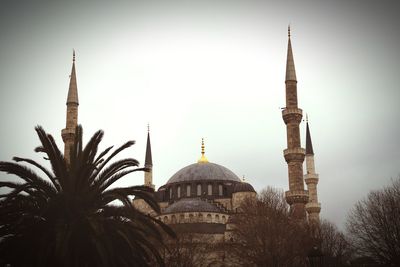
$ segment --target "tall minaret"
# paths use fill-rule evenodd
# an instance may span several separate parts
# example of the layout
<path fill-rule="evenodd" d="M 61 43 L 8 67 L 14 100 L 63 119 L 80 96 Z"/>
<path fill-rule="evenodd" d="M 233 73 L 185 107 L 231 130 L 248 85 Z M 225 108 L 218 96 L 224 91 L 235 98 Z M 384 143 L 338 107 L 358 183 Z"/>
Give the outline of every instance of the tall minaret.
<path fill-rule="evenodd" d="M 296 219 L 306 219 L 305 205 L 308 201 L 308 192 L 304 190 L 303 171 L 303 163 L 305 155 L 305 150 L 301 147 L 299 125 L 302 119 L 302 110 L 298 108 L 297 93 L 297 83 L 290 36 L 290 25 L 288 31 L 288 49 L 287 54 L 286 77 L 285 83 L 286 85 L 286 106 L 282 112 L 283 119 L 286 125 L 287 133 L 287 149 L 284 150 L 284 157 L 288 165 L 289 186 L 289 190 L 285 192 L 286 201 L 290 206 L 292 216 Z"/>
<path fill-rule="evenodd" d="M 306 128 L 306 166 L 307 172 L 304 176 L 305 181 L 309 192 L 309 201 L 306 205 L 306 209 L 308 214 L 308 217 L 310 224 L 319 224 L 319 214 L 321 209 L 321 205 L 318 201 L 317 191 L 317 187 L 319 176 L 315 171 L 314 159 L 314 155 L 311 137 L 309 127 L 308 120 L 308 116 L 306 120 L 307 121 Z"/>
<path fill-rule="evenodd" d="M 147 143 L 146 147 L 145 164 L 145 168 L 148 168 L 148 171 L 144 172 L 144 185 L 152 188 L 155 189 L 155 185 L 153 183 L 152 166 L 153 168 L 152 160 L 151 145 L 150 141 L 149 124 L 148 127 Z"/>
<path fill-rule="evenodd" d="M 70 152 L 75 140 L 75 134 L 76 128 L 78 124 L 78 104 L 79 106 L 77 87 L 75 67 L 75 51 L 73 51 L 73 60 L 69 86 L 67 101 L 66 128 L 62 130 L 61 134 L 63 140 L 65 144 L 64 151 L 64 156 L 68 164 L 70 161 Z"/>

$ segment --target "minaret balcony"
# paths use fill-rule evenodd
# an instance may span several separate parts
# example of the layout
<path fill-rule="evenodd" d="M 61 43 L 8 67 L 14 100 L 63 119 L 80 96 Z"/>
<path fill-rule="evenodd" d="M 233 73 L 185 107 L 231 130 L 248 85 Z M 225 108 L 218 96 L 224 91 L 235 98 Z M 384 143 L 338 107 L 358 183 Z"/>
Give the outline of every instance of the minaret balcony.
<path fill-rule="evenodd" d="M 308 202 L 309 198 L 309 194 L 308 190 L 290 190 L 285 192 L 285 197 L 288 204 L 291 205 L 295 203 L 302 203 L 306 204 Z"/>
<path fill-rule="evenodd" d="M 321 204 L 319 203 L 310 202 L 306 204 L 306 210 L 309 214 L 312 213 L 320 213 L 321 208 Z"/>
<path fill-rule="evenodd" d="M 61 132 L 62 138 L 64 142 L 68 140 L 74 140 L 75 138 L 75 129 L 71 128 L 65 128 L 64 130 L 63 128 Z"/>
<path fill-rule="evenodd" d="M 286 124 L 296 122 L 296 123 L 300 123 L 302 119 L 302 109 L 298 108 L 286 108 L 282 110 L 282 116 L 285 123 Z"/>
<path fill-rule="evenodd" d="M 304 177 L 305 182 L 307 185 L 310 184 L 318 184 L 319 179 L 319 175 L 314 173 L 307 173 L 309 174 L 305 174 Z"/>
<path fill-rule="evenodd" d="M 305 157 L 305 149 L 303 148 L 298 147 L 296 148 L 290 148 L 286 149 L 283 151 L 284 157 L 287 163 L 292 162 L 298 161 L 299 162 L 303 162 Z"/>

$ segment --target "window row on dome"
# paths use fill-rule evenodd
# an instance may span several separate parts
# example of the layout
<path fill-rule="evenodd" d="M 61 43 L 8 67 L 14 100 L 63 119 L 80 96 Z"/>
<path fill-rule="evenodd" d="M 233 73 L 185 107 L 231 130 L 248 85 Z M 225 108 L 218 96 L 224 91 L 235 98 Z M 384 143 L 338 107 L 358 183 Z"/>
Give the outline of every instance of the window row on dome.
<path fill-rule="evenodd" d="M 227 188 L 221 183 L 193 183 L 187 184 L 184 183 L 176 185 L 172 185 L 166 188 L 165 192 L 164 201 L 179 199 L 183 197 L 227 197 Z"/>
<path fill-rule="evenodd" d="M 213 213 L 182 213 L 180 214 L 166 215 L 162 216 L 162 221 L 167 224 L 186 223 L 221 223 L 225 224 L 227 221 L 227 216 Z"/>

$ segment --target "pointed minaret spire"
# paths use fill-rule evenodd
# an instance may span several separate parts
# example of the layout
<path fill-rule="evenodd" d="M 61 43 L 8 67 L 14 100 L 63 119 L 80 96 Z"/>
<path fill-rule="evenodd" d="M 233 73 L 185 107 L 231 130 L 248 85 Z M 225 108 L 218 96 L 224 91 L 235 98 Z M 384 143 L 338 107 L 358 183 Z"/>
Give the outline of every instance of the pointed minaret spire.
<path fill-rule="evenodd" d="M 73 60 L 68 93 L 67 100 L 66 128 L 62 130 L 61 134 L 63 140 L 65 144 L 64 151 L 64 158 L 69 165 L 70 159 L 70 152 L 75 140 L 75 134 L 76 128 L 78 124 L 78 104 L 79 106 L 78 95 L 76 78 L 75 61 L 75 49 L 73 52 Z"/>
<path fill-rule="evenodd" d="M 73 63 L 70 78 L 69 88 L 67 100 L 67 106 L 69 103 L 73 103 L 79 105 L 78 97 L 77 84 L 76 78 L 75 63 L 75 50 L 73 50 Z"/>
<path fill-rule="evenodd" d="M 153 174 L 152 170 L 153 168 L 151 147 L 150 136 L 150 128 L 148 123 L 147 129 L 148 127 L 147 140 L 146 148 L 145 161 L 145 168 L 149 169 L 144 173 L 144 185 L 150 187 L 154 189 L 155 187 L 155 185 L 153 183 Z"/>
<path fill-rule="evenodd" d="M 306 168 L 307 172 L 304 176 L 304 179 L 307 185 L 308 190 L 309 194 L 309 201 L 306 205 L 306 210 L 308 214 L 308 219 L 311 225 L 315 226 L 319 224 L 320 219 L 319 218 L 319 214 L 321 209 L 321 205 L 319 202 L 318 204 L 317 186 L 319 179 L 319 175 L 315 171 L 314 154 L 311 139 L 308 120 L 308 116 L 307 115 L 306 136 Z"/>
<path fill-rule="evenodd" d="M 291 213 L 293 218 L 301 220 L 306 220 L 306 214 L 305 205 L 308 201 L 309 196 L 307 191 L 304 190 L 303 169 L 303 164 L 305 156 L 305 151 L 301 146 L 299 125 L 302 119 L 302 110 L 298 108 L 297 87 L 297 83 L 290 36 L 291 38 L 290 26 L 288 29 L 288 46 L 285 88 L 286 86 L 286 106 L 282 111 L 282 116 L 286 125 L 287 137 L 287 149 L 284 150 L 284 158 L 288 165 L 289 190 L 285 192 L 285 197 L 287 202 L 290 206 Z"/>
<path fill-rule="evenodd" d="M 287 55 L 286 74 L 286 81 L 297 81 L 295 68 L 293 56 L 291 41 L 291 35 L 290 24 L 288 27 L 288 46 Z"/>
<path fill-rule="evenodd" d="M 148 124 L 148 130 L 147 139 L 146 150 L 145 163 L 145 167 L 150 168 L 152 168 L 153 165 L 152 160 L 151 144 L 150 139 L 150 129 Z"/>
<path fill-rule="evenodd" d="M 306 155 L 314 155 L 314 153 L 312 143 L 311 136 L 309 128 L 308 117 L 308 115 L 306 115 Z"/>
<path fill-rule="evenodd" d="M 205 151 L 204 138 L 202 138 L 201 151 L 202 156 L 201 157 L 198 161 L 198 163 L 208 163 L 208 159 L 205 156 Z"/>

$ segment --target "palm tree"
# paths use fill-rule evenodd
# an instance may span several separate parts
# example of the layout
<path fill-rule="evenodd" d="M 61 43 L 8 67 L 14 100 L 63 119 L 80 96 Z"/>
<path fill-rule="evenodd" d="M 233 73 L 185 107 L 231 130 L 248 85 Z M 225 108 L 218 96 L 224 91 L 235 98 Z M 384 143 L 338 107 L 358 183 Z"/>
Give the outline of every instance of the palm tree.
<path fill-rule="evenodd" d="M 98 155 L 98 146 L 103 136 L 103 131 L 97 131 L 83 149 L 82 142 L 82 126 L 77 126 L 75 143 L 71 150 L 70 164 L 67 163 L 51 135 L 48 134 L 39 125 L 35 129 L 42 145 L 34 150 L 45 154 L 51 165 L 51 171 L 33 160 L 25 158 L 13 157 L 14 162 L 0 162 L 0 171 L 18 176 L 22 182 L 0 181 L 0 188 L 9 188 L 8 192 L 0 196 L 0 265 L 7 264 L 14 266 L 143 266 L 164 265 L 158 249 L 163 245 L 162 232 L 175 235 L 166 225 L 150 216 L 143 214 L 132 206 L 129 196 L 135 196 L 143 199 L 158 213 L 160 208 L 152 195 L 152 189 L 142 186 L 133 186 L 121 188 L 110 188 L 114 183 L 129 173 L 146 170 L 138 167 L 139 162 L 132 158 L 123 159 L 110 162 L 118 153 L 134 144 L 131 140 L 115 150 L 107 157 L 113 147 L 109 147 Z M 45 179 L 34 172 L 26 164 L 33 166 L 44 174 Z M 115 204 L 116 200 L 123 204 Z"/>

